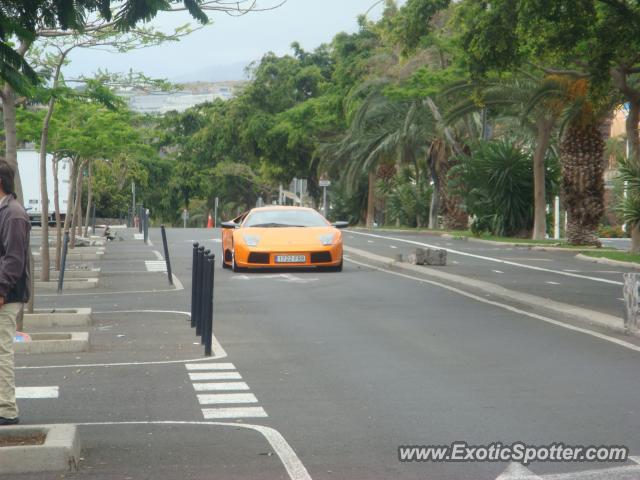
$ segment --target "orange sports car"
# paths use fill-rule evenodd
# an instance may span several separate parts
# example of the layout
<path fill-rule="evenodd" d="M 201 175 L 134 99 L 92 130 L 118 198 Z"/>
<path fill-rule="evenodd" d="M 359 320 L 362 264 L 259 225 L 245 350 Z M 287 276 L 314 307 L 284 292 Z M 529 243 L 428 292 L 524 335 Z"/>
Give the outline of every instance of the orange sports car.
<path fill-rule="evenodd" d="M 267 268 L 316 267 L 341 272 L 343 263 L 343 250 L 342 235 L 339 229 L 348 227 L 348 222 L 337 222 L 332 224 L 316 211 L 308 208 L 285 206 L 269 206 L 260 208 L 255 208 L 231 221 L 222 223 L 222 247 L 224 256 L 223 268 L 231 268 L 235 271 L 251 268 Z"/>

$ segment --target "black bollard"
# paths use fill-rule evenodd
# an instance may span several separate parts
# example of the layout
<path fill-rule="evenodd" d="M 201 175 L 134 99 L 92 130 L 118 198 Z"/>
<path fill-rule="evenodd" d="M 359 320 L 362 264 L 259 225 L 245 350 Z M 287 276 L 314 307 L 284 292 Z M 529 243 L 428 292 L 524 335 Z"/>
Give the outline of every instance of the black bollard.
<path fill-rule="evenodd" d="M 66 259 L 69 241 L 69 232 L 67 229 L 64 233 L 64 236 L 62 249 L 61 262 L 58 283 L 58 294 L 62 293 L 64 279 L 64 275 L 66 267 Z"/>
<path fill-rule="evenodd" d="M 144 208 L 143 204 L 139 204 L 138 207 L 138 217 L 139 221 L 138 224 L 139 234 L 142 234 L 143 232 L 143 212 Z"/>
<path fill-rule="evenodd" d="M 211 255 L 210 251 L 207 251 L 204 258 L 204 272 L 203 295 L 203 314 L 201 320 L 201 345 L 206 345 L 206 340 L 208 325 L 208 319 L 210 314 L 211 298 L 211 289 L 212 281 L 210 265 L 211 265 Z"/>
<path fill-rule="evenodd" d="M 144 222 L 143 226 L 144 242 L 146 244 L 148 244 L 149 236 L 149 219 L 146 207 L 143 211 Z"/>
<path fill-rule="evenodd" d="M 197 279 L 196 302 L 196 321 L 195 319 L 196 336 L 199 336 L 201 334 L 200 329 L 201 320 L 202 316 L 203 296 L 203 288 L 204 260 L 203 260 L 205 248 L 203 245 L 198 248 L 198 275 Z"/>
<path fill-rule="evenodd" d="M 193 244 L 192 272 L 191 293 L 191 328 L 195 327 L 196 315 L 196 307 L 197 303 L 196 298 L 197 285 L 198 253 L 198 249 L 199 245 L 197 242 Z"/>
<path fill-rule="evenodd" d="M 209 286 L 208 291 L 209 295 L 208 304 L 208 310 L 205 322 L 206 324 L 204 338 L 205 352 L 205 356 L 212 356 L 213 315 L 214 311 L 213 307 L 214 295 L 214 285 L 215 263 L 215 255 L 211 254 L 208 258 L 209 258 L 208 266 L 209 270 Z"/>
<path fill-rule="evenodd" d="M 196 336 L 202 336 L 203 330 L 203 325 L 205 320 L 207 295 L 206 290 L 206 284 L 208 276 L 207 267 L 207 257 L 210 253 L 210 250 L 203 250 L 200 260 L 200 292 L 199 296 L 200 304 L 196 326 Z M 199 247 L 203 249 L 205 247 Z"/>
<path fill-rule="evenodd" d="M 172 273 L 170 260 L 168 246 L 166 233 L 165 226 L 161 224 L 161 234 L 163 243 L 165 260 L 167 270 L 169 285 L 173 285 Z"/>

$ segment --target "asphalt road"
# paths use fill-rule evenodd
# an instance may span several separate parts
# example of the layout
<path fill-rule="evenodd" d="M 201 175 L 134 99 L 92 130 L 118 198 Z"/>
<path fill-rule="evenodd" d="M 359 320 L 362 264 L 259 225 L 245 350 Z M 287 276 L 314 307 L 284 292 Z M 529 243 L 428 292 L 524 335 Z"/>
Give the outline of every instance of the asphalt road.
<path fill-rule="evenodd" d="M 203 353 L 181 312 L 189 310 L 191 241 L 203 241 L 219 255 L 219 231 L 169 229 L 172 267 L 186 290 L 171 289 L 162 274 L 146 272 L 145 260 L 156 260 L 160 233 L 151 230 L 152 247 L 129 241 L 109 244 L 107 258 L 99 263 L 104 272 L 102 285 L 92 293 L 70 291 L 62 296 L 39 297 L 40 307 L 92 306 L 97 313 L 91 332 L 95 343 L 91 353 L 68 355 L 18 356 L 18 384 L 24 386 L 59 385 L 60 399 L 20 401 L 23 420 L 28 423 L 79 422 L 85 448 L 82 469 L 67 478 L 234 478 L 494 480 L 508 465 L 501 463 L 400 463 L 397 448 L 401 445 L 443 445 L 462 440 L 472 444 L 524 442 L 541 446 L 561 441 L 569 445 L 627 445 L 632 454 L 640 454 L 640 386 L 637 369 L 640 353 L 603 339 L 551 325 L 499 305 L 491 305 L 408 276 L 367 266 L 366 260 L 350 257 L 342 273 L 299 271 L 235 274 L 217 267 L 214 333 L 221 347 L 216 358 L 194 368 Z M 564 298 L 608 312 L 617 307 L 608 295 L 620 289 L 614 284 L 505 264 L 461 254 L 451 255 L 451 271 L 551 296 L 564 289 Z M 580 270 L 580 275 L 616 281 L 621 276 L 555 253 L 491 249 L 485 245 L 393 234 L 394 238 L 441 244 L 461 252 L 555 270 Z M 242 393 L 254 395 L 255 402 L 217 405 L 200 401 L 192 385 L 220 377 L 220 373 L 233 373 L 227 380 L 244 383 Z M 528 467 L 538 475 L 598 469 L 602 479 L 640 478 L 629 470 L 607 471 L 617 465 L 536 463 Z M 347 233 L 347 244 L 391 257 L 414 247 L 401 241 Z M 254 408 L 255 417 L 226 419 L 224 425 L 200 425 L 221 408 Z M 271 440 L 253 426 L 270 428 Z M 7 476 L 11 480 L 52 477 Z M 292 450 L 283 450 L 275 431 Z M 561 284 L 548 289 L 546 280 Z M 565 480 L 588 477 L 570 474 Z"/>
<path fill-rule="evenodd" d="M 625 267 L 604 265 L 577 259 L 573 252 L 531 250 L 525 247 L 502 246 L 475 241 L 451 239 L 420 233 L 393 233 L 359 230 L 351 230 L 345 234 L 348 245 L 391 258 L 401 253 L 405 259 L 419 246 L 427 245 L 449 250 L 446 272 L 486 281 L 514 290 L 620 317 L 623 311 L 622 291 L 623 273 L 638 271 Z"/>

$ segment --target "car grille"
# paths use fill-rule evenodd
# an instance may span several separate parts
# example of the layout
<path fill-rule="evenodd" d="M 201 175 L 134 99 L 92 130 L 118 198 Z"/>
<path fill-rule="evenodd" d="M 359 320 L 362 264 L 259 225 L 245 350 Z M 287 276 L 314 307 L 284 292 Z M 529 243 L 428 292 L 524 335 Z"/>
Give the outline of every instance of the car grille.
<path fill-rule="evenodd" d="M 269 253 L 251 252 L 249 255 L 248 259 L 248 263 L 257 264 L 269 264 Z"/>
<path fill-rule="evenodd" d="M 332 261 L 331 254 L 330 252 L 314 252 L 312 253 L 311 254 L 311 263 L 328 263 Z"/>

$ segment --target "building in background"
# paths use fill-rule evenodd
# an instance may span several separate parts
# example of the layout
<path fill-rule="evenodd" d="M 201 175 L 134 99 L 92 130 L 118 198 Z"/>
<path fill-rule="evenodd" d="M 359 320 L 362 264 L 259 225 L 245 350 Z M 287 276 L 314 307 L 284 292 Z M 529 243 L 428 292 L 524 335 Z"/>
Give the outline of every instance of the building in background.
<path fill-rule="evenodd" d="M 140 90 L 130 90 L 117 92 L 119 96 L 126 100 L 131 110 L 143 114 L 162 114 L 172 111 L 181 112 L 196 105 L 217 100 L 229 100 L 235 97 L 247 82 L 241 81 L 225 81 L 212 83 L 202 82 L 184 84 L 182 90 L 168 92 L 156 91 L 152 92 Z"/>

